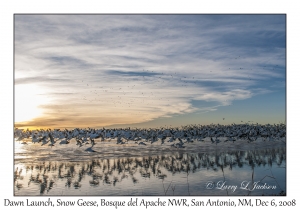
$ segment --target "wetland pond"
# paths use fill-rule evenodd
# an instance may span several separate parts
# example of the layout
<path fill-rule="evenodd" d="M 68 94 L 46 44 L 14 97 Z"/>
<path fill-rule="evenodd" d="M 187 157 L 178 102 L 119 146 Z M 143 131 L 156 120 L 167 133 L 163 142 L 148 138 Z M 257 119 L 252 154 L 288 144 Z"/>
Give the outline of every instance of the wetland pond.
<path fill-rule="evenodd" d="M 223 196 L 262 195 L 284 195 L 286 191 L 286 149 L 285 142 L 281 141 L 270 142 L 259 140 L 251 143 L 241 140 L 234 143 L 222 142 L 216 145 L 206 141 L 189 144 L 184 148 L 173 148 L 168 145 L 154 144 L 145 146 L 136 144 L 117 145 L 113 140 L 98 141 L 93 148 L 93 152 L 88 151 L 89 145 L 78 147 L 73 140 L 68 144 L 57 145 L 50 147 L 32 143 L 31 141 L 15 142 L 14 161 L 14 196 L 59 196 L 63 195 L 86 196 L 190 196 L 206 196 L 210 195 Z"/>

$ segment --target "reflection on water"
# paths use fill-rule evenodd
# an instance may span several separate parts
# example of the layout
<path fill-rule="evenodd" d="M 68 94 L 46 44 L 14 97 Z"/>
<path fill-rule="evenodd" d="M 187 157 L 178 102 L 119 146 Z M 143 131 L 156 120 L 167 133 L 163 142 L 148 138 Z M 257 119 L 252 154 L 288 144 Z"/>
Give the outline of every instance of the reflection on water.
<path fill-rule="evenodd" d="M 286 152 L 285 147 L 267 149 L 240 151 L 217 152 L 203 153 L 195 153 L 178 150 L 168 154 L 139 157 L 111 158 L 97 158 L 90 160 L 85 160 L 81 161 L 77 159 L 73 162 L 69 160 L 63 161 L 47 161 L 31 163 L 24 163 L 20 162 L 15 164 L 14 182 L 15 184 L 15 195 L 240 195 L 277 195 L 286 190 Z"/>

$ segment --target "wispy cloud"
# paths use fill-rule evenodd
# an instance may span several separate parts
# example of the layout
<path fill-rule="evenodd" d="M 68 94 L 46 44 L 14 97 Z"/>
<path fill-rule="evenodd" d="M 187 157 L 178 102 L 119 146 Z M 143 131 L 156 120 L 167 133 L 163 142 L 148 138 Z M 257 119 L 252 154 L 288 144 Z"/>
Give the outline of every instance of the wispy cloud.
<path fill-rule="evenodd" d="M 69 81 L 68 79 L 52 78 L 48 76 L 36 76 L 34 77 L 27 77 L 17 78 L 15 79 L 15 83 L 16 85 L 23 84 L 41 83 L 46 84 L 44 83 L 49 83 L 47 84 L 52 85 L 56 83 L 60 83 Z"/>
<path fill-rule="evenodd" d="M 145 122 L 162 117 L 169 117 L 175 114 L 189 113 L 203 110 L 203 107 L 194 107 L 192 100 L 215 101 L 219 105 L 205 108 L 207 110 L 214 110 L 221 106 L 227 106 L 237 100 L 248 99 L 258 94 L 265 94 L 272 90 L 274 83 L 285 78 L 285 16 L 280 15 L 145 15 L 15 15 L 15 85 L 36 83 L 44 94 L 51 96 L 46 105 L 41 101 L 38 105 L 45 115 L 26 124 L 31 125 L 42 125 L 43 119 L 51 119 L 51 123 L 43 123 L 48 126 L 59 126 L 62 119 L 65 125 L 90 125 L 97 126 Z"/>

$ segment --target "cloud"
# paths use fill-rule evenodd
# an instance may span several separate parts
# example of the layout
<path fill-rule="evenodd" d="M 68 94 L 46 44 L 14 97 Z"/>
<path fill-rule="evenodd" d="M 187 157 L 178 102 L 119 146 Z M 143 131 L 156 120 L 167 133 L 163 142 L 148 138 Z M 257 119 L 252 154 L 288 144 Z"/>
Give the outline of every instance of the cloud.
<path fill-rule="evenodd" d="M 144 122 L 159 118 L 204 110 L 193 105 L 192 100 L 215 101 L 218 105 L 204 108 L 211 111 L 230 104 L 237 100 L 249 99 L 257 94 L 267 94 L 277 82 L 285 78 L 285 15 L 143 15 L 15 15 L 15 85 L 36 83 L 44 95 L 48 95 L 52 99 L 46 103 L 40 102 L 38 107 L 43 110 L 44 116 L 33 120 L 30 124 L 42 124 L 42 119 L 52 118 L 51 122 L 45 125 L 59 124 L 59 119 L 69 119 L 70 122 L 86 124 L 101 125 Z"/>
<path fill-rule="evenodd" d="M 37 76 L 35 77 L 16 78 L 15 81 L 15 85 L 25 84 L 42 83 L 47 83 L 52 85 L 56 83 L 58 83 L 67 82 L 68 80 L 69 79 L 52 78 L 48 76 Z"/>
<path fill-rule="evenodd" d="M 128 72 L 115 70 L 111 70 L 109 71 L 105 71 L 106 74 L 108 74 L 116 76 L 120 76 L 137 77 L 146 77 L 144 76 L 148 77 L 153 76 L 162 75 L 162 74 L 150 72 L 147 71 L 149 70 L 144 71 L 144 70 L 139 72 L 135 72 L 131 71 Z"/>

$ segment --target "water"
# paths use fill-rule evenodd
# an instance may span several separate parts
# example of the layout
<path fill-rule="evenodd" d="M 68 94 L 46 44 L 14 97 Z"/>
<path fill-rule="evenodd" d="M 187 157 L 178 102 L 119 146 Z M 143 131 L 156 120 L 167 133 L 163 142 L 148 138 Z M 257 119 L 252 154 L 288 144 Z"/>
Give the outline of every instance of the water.
<path fill-rule="evenodd" d="M 286 190 L 286 151 L 284 142 L 268 142 L 258 141 L 252 144 L 241 141 L 234 143 L 221 143 L 217 145 L 206 142 L 197 142 L 190 144 L 185 149 L 178 149 L 165 145 L 156 144 L 144 146 L 135 144 L 117 145 L 112 141 L 97 142 L 93 148 L 96 152 L 91 153 L 84 150 L 90 146 L 77 147 L 74 141 L 67 145 L 45 146 L 28 142 L 28 145 L 15 142 L 15 154 L 14 195 L 32 195 L 53 196 L 64 195 L 86 195 L 90 196 L 105 195 L 153 195 L 158 196 L 163 195 L 170 196 L 185 195 L 231 195 L 235 196 L 248 195 L 278 195 Z"/>

